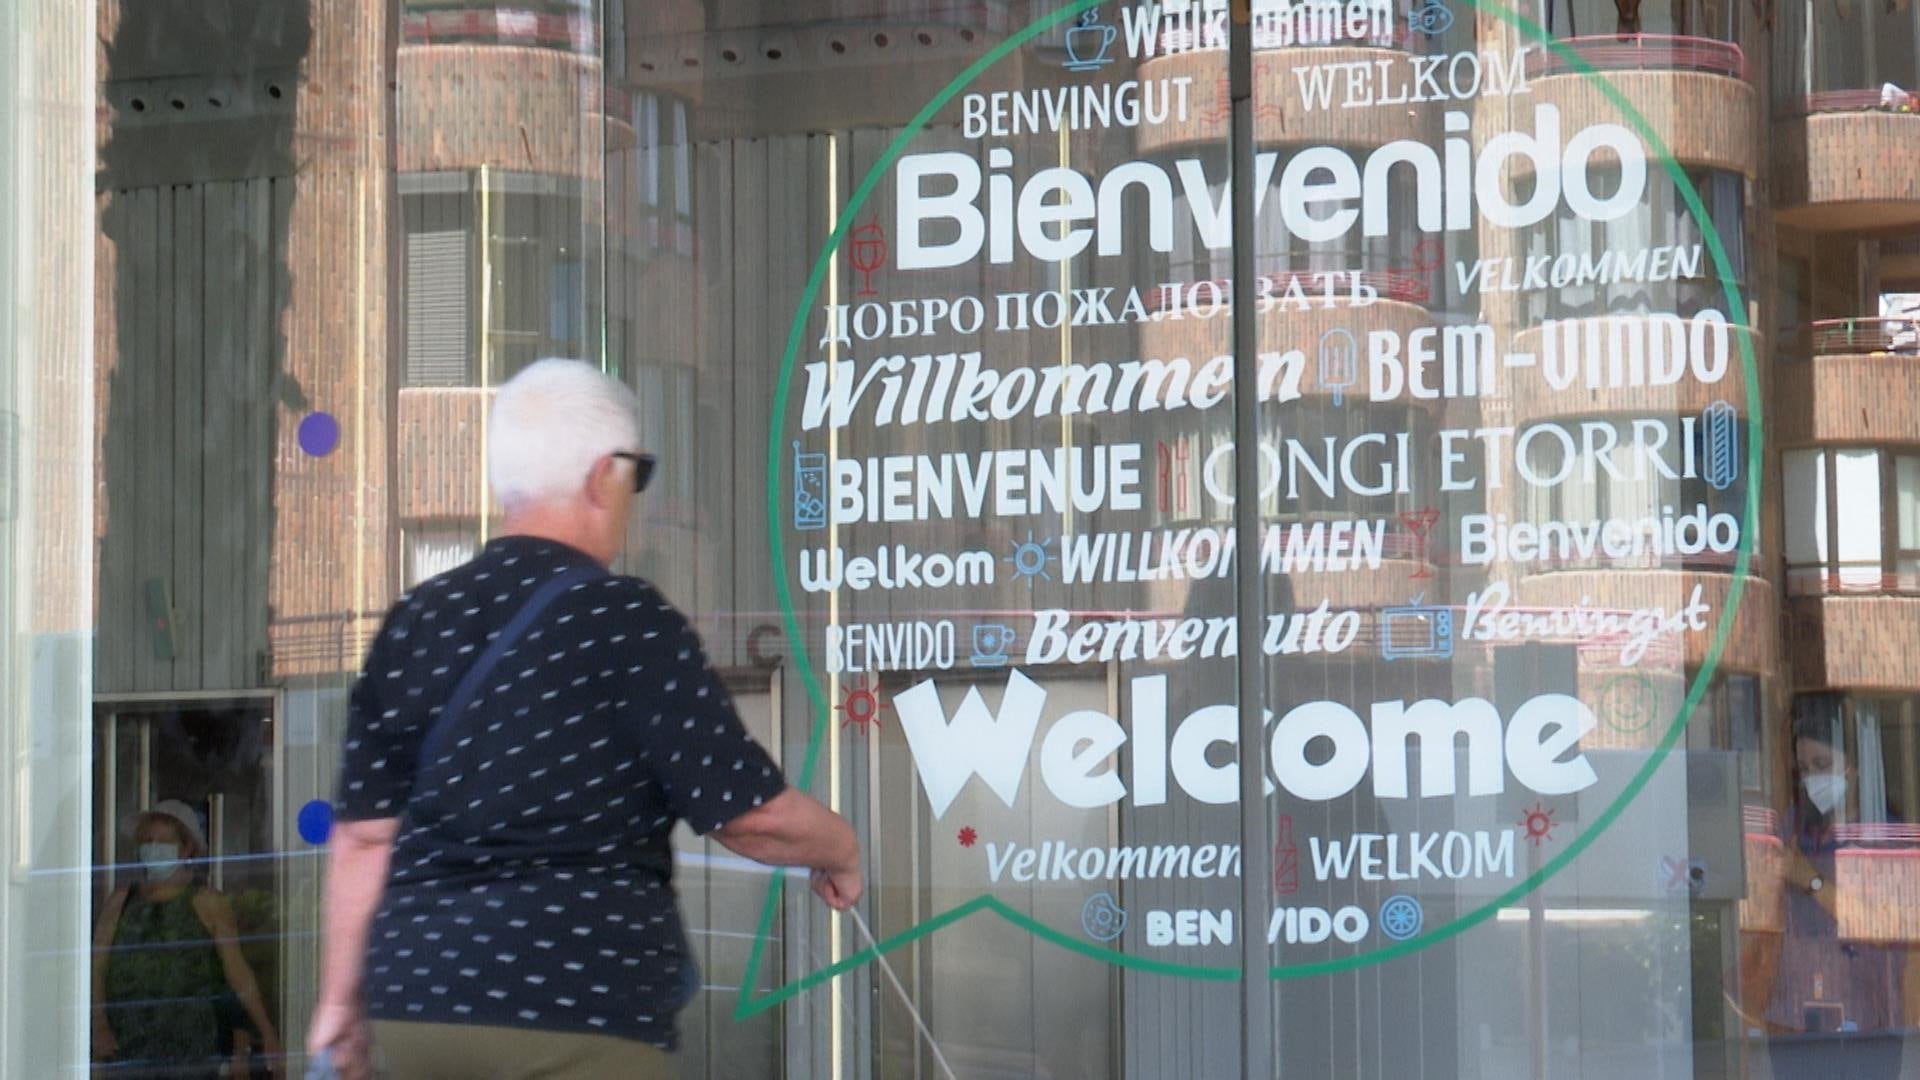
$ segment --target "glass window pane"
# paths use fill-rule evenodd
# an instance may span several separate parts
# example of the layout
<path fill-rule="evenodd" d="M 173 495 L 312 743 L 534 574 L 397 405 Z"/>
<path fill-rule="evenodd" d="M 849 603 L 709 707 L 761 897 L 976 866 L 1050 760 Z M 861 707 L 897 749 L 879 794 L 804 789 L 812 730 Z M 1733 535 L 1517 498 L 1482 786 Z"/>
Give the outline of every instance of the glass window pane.
<path fill-rule="evenodd" d="M 1828 558 L 1826 469 L 1825 452 L 1817 450 L 1789 450 L 1783 456 L 1783 504 L 1785 508 L 1786 554 L 1789 565 L 1794 568 L 1815 568 L 1823 575 Z"/>
<path fill-rule="evenodd" d="M 1839 526 L 1836 538 L 1835 554 L 1842 588 L 1877 588 L 1881 580 L 1881 496 L 1879 466 L 1880 456 L 1876 450 L 1834 450 L 1835 489 Z"/>
<path fill-rule="evenodd" d="M 1895 567 L 1898 587 L 1905 592 L 1920 587 L 1920 457 L 1898 454 L 1895 458 L 1895 507 L 1898 552 Z"/>
<path fill-rule="evenodd" d="M 496 1058 L 584 1028 L 665 1041 L 688 1077 L 1634 1077 L 1882 1080 L 1920 1062 L 1920 823 L 1920 679 L 1912 669 L 1920 577 L 1920 455 L 1903 442 L 1902 356 L 1801 356 L 1810 321 L 1851 327 L 1914 279 L 1919 202 L 1900 186 L 1920 7 L 1903 1 L 1254 2 L 1251 96 L 1231 93 L 1228 2 L 539 0 L 17 0 L 0 21 L 0 446 L 0 818 L 0 1076 L 302 1072 L 331 906 L 320 884 L 371 779 L 403 821 L 356 994 L 384 1019 L 511 1031 Z M 808 854 L 684 820 L 748 805 L 724 755 L 684 747 L 728 734 L 723 699 L 784 776 L 853 830 L 867 888 L 846 914 L 809 889 Z M 645 578 L 638 606 L 591 603 L 513 645 L 471 709 L 449 708 L 452 683 L 506 634 L 519 544 Z M 632 394 L 569 398 L 545 427 L 498 410 L 503 385 L 545 358 L 577 359 Z M 635 449 L 657 458 L 644 493 L 601 482 Z M 643 607 L 671 636 L 596 628 Z M 559 710 L 538 694 L 613 687 L 592 706 Z M 491 487 L 545 469 L 541 499 Z M 487 902 L 531 887 L 543 902 L 505 914 Z M 607 741 L 545 753 L 588 724 Z M 1259 203 L 1236 221 L 1230 185 Z"/>

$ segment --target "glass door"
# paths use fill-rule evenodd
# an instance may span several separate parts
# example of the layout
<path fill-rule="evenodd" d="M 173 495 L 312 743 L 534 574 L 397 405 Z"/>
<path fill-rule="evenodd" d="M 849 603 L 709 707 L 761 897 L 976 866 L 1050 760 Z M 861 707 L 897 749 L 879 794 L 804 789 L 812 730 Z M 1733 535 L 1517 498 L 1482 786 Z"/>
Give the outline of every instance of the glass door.
<path fill-rule="evenodd" d="M 184 1068 L 209 1039 L 198 1028 L 210 1022 L 212 1047 L 234 1076 L 265 1075 L 264 1036 L 244 1001 L 246 976 L 251 978 L 275 1033 L 285 1030 L 285 862 L 291 855 L 280 848 L 277 698 L 269 693 L 238 696 L 147 697 L 101 700 L 95 709 L 95 880 L 96 943 L 105 949 L 103 982 L 95 984 L 120 1051 L 99 1066 L 102 1075 L 147 1075 L 153 1069 Z M 230 932 L 248 976 L 231 967 L 219 940 Z M 154 845 L 170 845 L 178 862 L 154 856 Z M 183 1029 L 161 1038 L 148 1030 L 159 1023 Z M 166 886 L 186 881 L 184 891 Z"/>

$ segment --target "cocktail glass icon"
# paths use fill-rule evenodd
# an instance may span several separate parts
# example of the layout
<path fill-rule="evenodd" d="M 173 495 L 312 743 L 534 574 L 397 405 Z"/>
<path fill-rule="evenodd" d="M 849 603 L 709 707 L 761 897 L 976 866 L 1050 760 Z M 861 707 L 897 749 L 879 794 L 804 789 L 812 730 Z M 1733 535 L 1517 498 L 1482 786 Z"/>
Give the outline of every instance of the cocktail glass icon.
<path fill-rule="evenodd" d="M 860 297 L 868 297 L 877 295 L 872 282 L 873 274 L 884 266 L 889 249 L 884 230 L 876 219 L 854 229 L 849 247 L 850 262 L 854 270 L 861 275 L 862 286 L 856 295 Z"/>
<path fill-rule="evenodd" d="M 1410 579 L 1429 579 L 1433 576 L 1429 554 L 1431 532 L 1440 517 L 1439 509 L 1432 507 L 1423 507 L 1416 510 L 1401 512 L 1397 518 L 1413 537 L 1415 548 L 1413 555 L 1417 566 Z"/>
<path fill-rule="evenodd" d="M 1318 375 L 1321 386 L 1333 391 L 1333 403 L 1337 406 L 1343 405 L 1344 391 L 1358 384 L 1358 348 L 1354 334 L 1343 328 L 1335 328 L 1324 333 L 1318 346 Z"/>

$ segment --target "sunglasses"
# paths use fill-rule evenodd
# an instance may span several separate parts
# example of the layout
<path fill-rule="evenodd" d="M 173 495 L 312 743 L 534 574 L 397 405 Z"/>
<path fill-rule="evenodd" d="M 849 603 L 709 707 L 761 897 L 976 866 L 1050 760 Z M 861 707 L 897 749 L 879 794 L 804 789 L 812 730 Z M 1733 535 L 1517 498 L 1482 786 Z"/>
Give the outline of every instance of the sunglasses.
<path fill-rule="evenodd" d="M 643 492 L 649 484 L 657 462 L 654 455 L 634 452 L 614 452 L 611 457 L 631 461 L 634 465 L 634 493 Z"/>

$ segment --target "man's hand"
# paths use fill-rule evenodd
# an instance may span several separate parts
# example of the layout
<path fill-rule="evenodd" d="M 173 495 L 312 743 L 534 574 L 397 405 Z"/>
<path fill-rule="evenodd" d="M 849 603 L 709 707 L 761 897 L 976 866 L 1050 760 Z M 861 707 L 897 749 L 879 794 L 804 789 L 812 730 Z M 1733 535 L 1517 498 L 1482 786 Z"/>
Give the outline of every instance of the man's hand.
<path fill-rule="evenodd" d="M 366 1080 L 371 1074 L 371 1037 L 361 1005 L 361 979 L 368 934 L 384 888 L 399 819 L 384 819 L 347 821 L 337 824 L 330 838 L 325 887 L 325 914 L 320 995 L 308 1038 L 309 1052 L 330 1051 L 336 1072 L 349 1080 Z"/>
<path fill-rule="evenodd" d="M 864 891 L 864 880 L 862 872 L 857 863 L 848 869 L 835 871 L 817 869 L 811 872 L 811 890 L 836 911 L 846 911 L 856 903 Z"/>
<path fill-rule="evenodd" d="M 853 905 L 865 890 L 858 841 L 846 820 L 800 790 L 789 787 L 769 802 L 740 815 L 711 835 L 735 854 L 766 864 L 810 867 L 812 890 L 835 910 L 844 911 Z"/>
<path fill-rule="evenodd" d="M 310 1027 L 307 1043 L 308 1055 L 317 1056 L 323 1052 L 330 1054 L 333 1066 L 343 1080 L 371 1080 L 371 1041 L 367 1023 L 357 1008 L 323 1004 L 316 1009 Z"/>
<path fill-rule="evenodd" d="M 261 1051 L 267 1060 L 270 1074 L 276 1080 L 286 1076 L 286 1060 L 285 1053 L 277 1034 L 272 1032 L 261 1035 Z"/>

